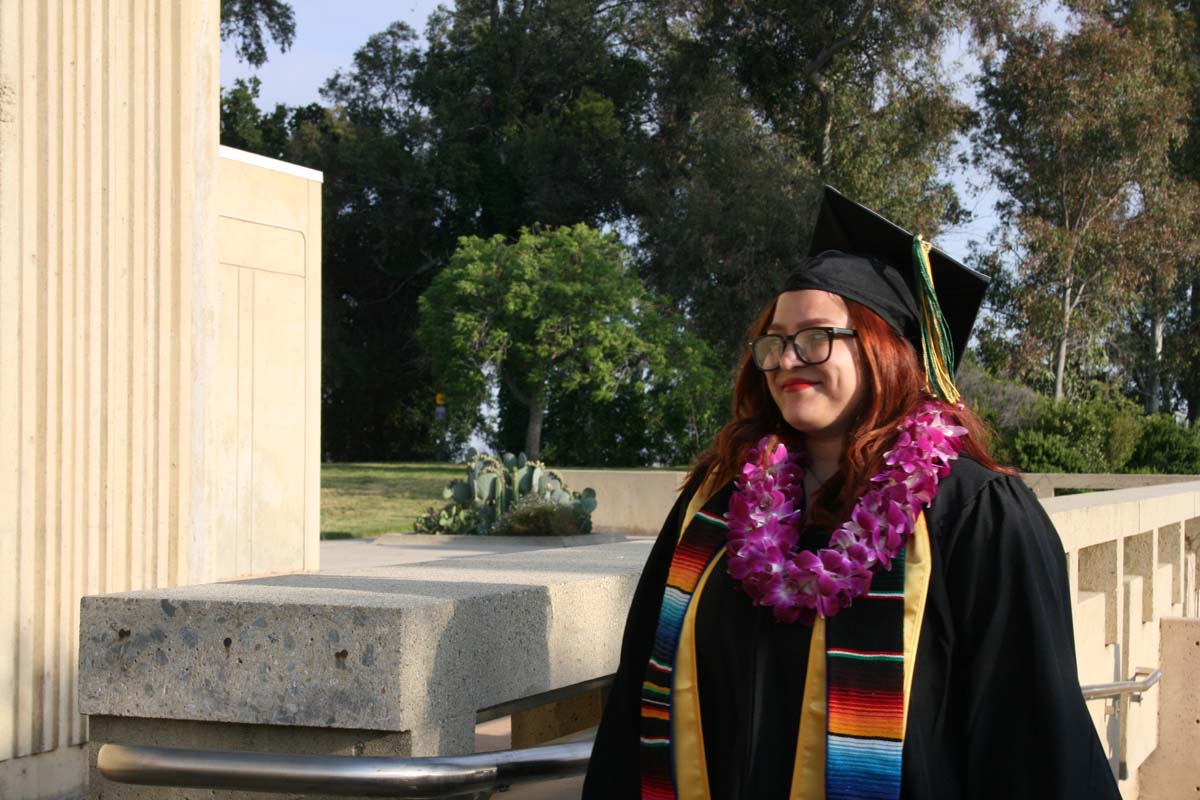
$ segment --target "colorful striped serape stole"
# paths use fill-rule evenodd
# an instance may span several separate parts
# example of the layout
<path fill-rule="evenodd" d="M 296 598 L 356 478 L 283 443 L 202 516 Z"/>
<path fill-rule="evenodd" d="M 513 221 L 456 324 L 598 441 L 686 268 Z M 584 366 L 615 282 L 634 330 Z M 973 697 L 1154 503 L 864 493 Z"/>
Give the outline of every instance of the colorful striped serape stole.
<path fill-rule="evenodd" d="M 672 736 L 672 720 L 676 659 L 684 620 L 698 584 L 712 561 L 722 553 L 726 542 L 728 526 L 722 516 L 727 507 L 730 490 L 724 490 L 710 498 L 688 524 L 676 547 L 665 588 L 652 652 L 647 667 L 641 694 L 641 797 L 647 800 L 673 800 L 677 797 Z"/>
<path fill-rule="evenodd" d="M 896 800 L 900 797 L 905 698 L 904 627 L 905 611 L 905 553 L 892 561 L 892 569 L 875 574 L 869 594 L 856 600 L 853 605 L 826 621 L 826 683 L 827 689 L 826 800 Z"/>

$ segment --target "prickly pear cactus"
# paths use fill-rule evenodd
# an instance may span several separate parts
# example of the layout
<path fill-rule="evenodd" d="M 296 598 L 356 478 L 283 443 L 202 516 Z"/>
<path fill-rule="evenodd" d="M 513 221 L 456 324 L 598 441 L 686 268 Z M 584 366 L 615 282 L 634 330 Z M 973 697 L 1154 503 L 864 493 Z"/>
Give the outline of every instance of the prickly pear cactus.
<path fill-rule="evenodd" d="M 451 534 L 472 533 L 485 535 L 493 532 L 504 517 L 512 512 L 518 503 L 535 500 L 569 508 L 579 523 L 579 533 L 591 532 L 591 513 L 597 508 L 595 491 L 587 487 L 582 493 L 570 491 L 561 476 L 540 462 L 528 460 L 524 453 L 516 455 L 505 453 L 500 459 L 471 450 L 467 453 L 466 478 L 451 481 L 443 491 L 443 498 L 449 502 L 443 509 L 431 508 L 417 520 L 415 528 L 420 532 Z"/>

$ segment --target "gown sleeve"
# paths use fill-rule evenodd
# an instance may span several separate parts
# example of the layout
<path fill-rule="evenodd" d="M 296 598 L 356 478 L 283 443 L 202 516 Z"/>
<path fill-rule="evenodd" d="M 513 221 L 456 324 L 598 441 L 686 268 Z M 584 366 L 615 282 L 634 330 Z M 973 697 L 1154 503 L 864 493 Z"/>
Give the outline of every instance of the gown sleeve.
<path fill-rule="evenodd" d="M 597 733 L 582 793 L 583 800 L 618 800 L 640 798 L 640 690 L 655 634 L 664 590 L 679 533 L 679 526 L 693 492 L 686 489 L 676 501 L 651 551 L 634 594 L 623 637 L 620 660 Z"/>
<path fill-rule="evenodd" d="M 947 562 L 947 580 L 957 641 L 955 659 L 961 669 L 955 682 L 961 689 L 964 797 L 984 799 L 1019 798 L 1026 800 L 1121 800 L 1115 780 L 1081 694 L 1074 644 L 1070 593 L 1063 544 L 1041 505 L 1018 478 L 1003 476 L 987 482 L 964 508 Z"/>

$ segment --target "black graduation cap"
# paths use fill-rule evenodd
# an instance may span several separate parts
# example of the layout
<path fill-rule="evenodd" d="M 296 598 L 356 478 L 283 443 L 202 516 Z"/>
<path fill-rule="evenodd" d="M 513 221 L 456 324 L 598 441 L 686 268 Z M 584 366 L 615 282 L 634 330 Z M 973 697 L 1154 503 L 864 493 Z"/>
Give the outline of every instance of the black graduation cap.
<path fill-rule="evenodd" d="M 938 333 L 929 329 L 938 325 L 938 317 L 944 318 L 943 335 L 948 334 L 955 364 L 960 364 L 990 278 L 952 259 L 941 250 L 924 245 L 933 286 L 933 298 L 923 287 L 923 266 L 919 263 L 922 250 L 914 235 L 827 185 L 809 249 L 810 259 L 788 277 L 783 290 L 822 289 L 853 300 L 873 310 L 916 346 L 919 355 L 937 347 Z"/>

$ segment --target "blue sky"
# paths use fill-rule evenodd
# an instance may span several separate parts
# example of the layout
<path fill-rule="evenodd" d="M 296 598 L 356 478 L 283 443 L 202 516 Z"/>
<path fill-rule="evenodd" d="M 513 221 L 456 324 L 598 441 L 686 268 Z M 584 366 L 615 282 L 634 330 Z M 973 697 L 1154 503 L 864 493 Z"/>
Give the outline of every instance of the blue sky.
<path fill-rule="evenodd" d="M 259 102 L 261 107 L 273 108 L 275 104 L 302 105 L 320 100 L 319 88 L 335 71 L 349 66 L 354 52 L 371 34 L 381 31 L 394 21 L 402 20 L 422 34 L 429 14 L 441 4 L 435 0 L 339 0 L 290 0 L 296 15 L 296 36 L 292 47 L 285 54 L 270 46 L 268 62 L 258 71 L 237 61 L 229 44 L 222 45 L 221 83 L 228 86 L 235 78 L 257 75 L 262 84 Z M 954 257 L 966 258 L 971 241 L 982 241 L 997 222 L 992 205 L 998 195 L 988 189 L 976 195 L 970 185 L 984 183 L 982 175 L 970 172 L 951 176 L 958 188 L 960 199 L 976 214 L 972 222 L 962 228 L 941 232 L 936 243 Z M 978 72 L 978 63 L 972 56 L 965 37 L 961 37 L 949 43 L 942 56 L 950 74 L 960 76 L 959 98 L 970 103 L 974 94 L 969 80 Z"/>
<path fill-rule="evenodd" d="M 381 31 L 397 19 L 406 22 L 421 34 L 424 30 L 426 18 L 442 3 L 430 0 L 341 0 L 289 0 L 295 12 L 296 34 L 292 47 L 284 54 L 272 45 L 268 49 L 269 61 L 258 71 L 237 61 L 230 43 L 222 43 L 221 84 L 230 85 L 234 79 L 257 75 L 261 81 L 260 106 L 271 108 L 277 103 L 303 105 L 320 100 L 319 88 L 336 70 L 348 67 L 354 53 L 371 34 Z"/>

